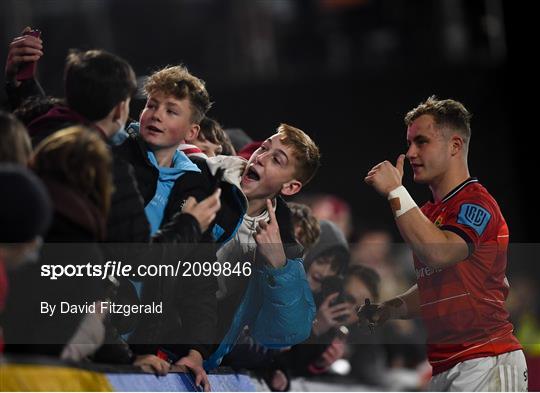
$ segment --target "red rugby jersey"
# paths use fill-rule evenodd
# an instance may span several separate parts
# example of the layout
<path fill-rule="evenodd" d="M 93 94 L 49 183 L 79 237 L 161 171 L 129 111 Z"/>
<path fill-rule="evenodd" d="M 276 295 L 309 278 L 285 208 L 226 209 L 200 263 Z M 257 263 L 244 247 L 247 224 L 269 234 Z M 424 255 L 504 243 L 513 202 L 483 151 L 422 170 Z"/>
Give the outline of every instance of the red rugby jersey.
<path fill-rule="evenodd" d="M 509 240 L 509 230 L 497 203 L 476 178 L 470 178 L 452 191 L 438 203 L 429 202 L 421 208 L 422 212 L 442 230 L 453 232 L 463 238 L 469 246 L 469 255 L 467 259 L 445 269 L 434 269 L 425 265 L 414 255 L 414 261 L 420 298 L 420 310 L 428 335 L 428 357 L 433 369 L 434 375 L 449 369 L 460 362 L 475 358 L 497 355 L 515 350 L 520 350 L 521 346 L 513 334 L 513 326 L 508 320 L 509 315 L 503 306 L 509 290 L 509 285 L 505 275 Z"/>

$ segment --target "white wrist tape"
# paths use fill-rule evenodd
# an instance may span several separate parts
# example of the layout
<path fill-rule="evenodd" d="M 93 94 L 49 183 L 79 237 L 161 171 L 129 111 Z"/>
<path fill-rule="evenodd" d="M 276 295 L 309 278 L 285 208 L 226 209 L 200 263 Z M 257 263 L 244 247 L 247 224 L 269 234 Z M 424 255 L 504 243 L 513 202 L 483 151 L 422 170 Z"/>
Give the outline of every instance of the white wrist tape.
<path fill-rule="evenodd" d="M 410 195 L 404 186 L 400 186 L 392 191 L 388 194 L 388 199 L 396 219 L 411 209 L 417 206 L 415 202 Z"/>

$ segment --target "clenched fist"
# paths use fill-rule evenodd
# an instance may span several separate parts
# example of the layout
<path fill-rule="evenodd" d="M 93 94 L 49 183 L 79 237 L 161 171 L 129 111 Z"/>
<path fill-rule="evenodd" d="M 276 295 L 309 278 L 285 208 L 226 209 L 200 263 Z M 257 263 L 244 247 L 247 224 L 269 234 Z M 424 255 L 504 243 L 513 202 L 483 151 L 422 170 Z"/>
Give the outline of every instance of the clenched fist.
<path fill-rule="evenodd" d="M 389 161 L 385 161 L 373 167 L 368 173 L 364 180 L 383 196 L 387 197 L 390 192 L 402 185 L 403 171 L 405 156 L 403 154 L 398 157 L 395 167 Z"/>

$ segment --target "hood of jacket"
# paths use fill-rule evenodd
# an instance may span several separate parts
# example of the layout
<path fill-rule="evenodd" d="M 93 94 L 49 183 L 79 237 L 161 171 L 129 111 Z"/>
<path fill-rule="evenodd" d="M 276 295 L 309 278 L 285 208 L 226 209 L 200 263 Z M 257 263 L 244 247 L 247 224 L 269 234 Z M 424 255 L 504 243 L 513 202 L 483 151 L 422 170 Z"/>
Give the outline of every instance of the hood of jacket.
<path fill-rule="evenodd" d="M 347 266 L 350 256 L 348 243 L 342 231 L 332 222 L 325 220 L 320 220 L 320 237 L 316 244 L 311 247 L 308 253 L 305 257 L 304 264 L 307 272 L 312 262 L 318 258 L 328 253 L 337 254 L 340 262 L 340 268 L 339 273 L 343 272 Z"/>
<path fill-rule="evenodd" d="M 59 130 L 75 125 L 84 125 L 98 132 L 104 140 L 108 139 L 105 134 L 104 131 L 83 116 L 76 112 L 66 106 L 56 106 L 43 115 L 38 117 L 29 123 L 27 128 L 32 141 L 33 146 L 35 146 L 48 136 Z"/>
<path fill-rule="evenodd" d="M 65 106 L 57 106 L 52 108 L 46 113 L 38 117 L 29 123 L 28 127 L 29 131 L 32 136 L 36 133 L 43 129 L 46 125 L 54 123 L 78 124 L 91 125 L 90 121 L 78 113 Z"/>

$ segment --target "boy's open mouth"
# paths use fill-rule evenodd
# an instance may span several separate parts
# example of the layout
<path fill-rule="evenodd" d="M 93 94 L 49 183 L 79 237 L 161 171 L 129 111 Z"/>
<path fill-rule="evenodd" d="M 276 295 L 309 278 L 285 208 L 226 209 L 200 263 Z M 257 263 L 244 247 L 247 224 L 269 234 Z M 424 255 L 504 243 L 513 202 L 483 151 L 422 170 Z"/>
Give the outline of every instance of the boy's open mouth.
<path fill-rule="evenodd" d="M 250 180 L 256 181 L 260 180 L 260 175 L 252 168 L 254 167 L 249 167 L 245 175 L 246 178 Z"/>

